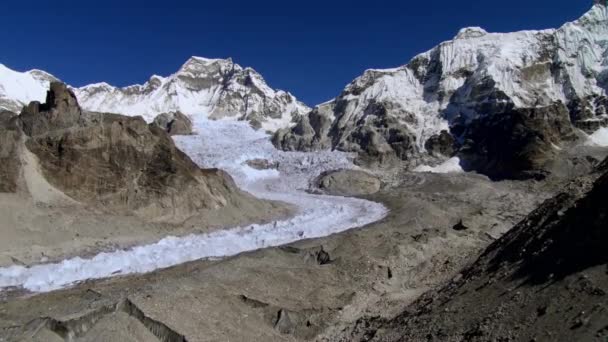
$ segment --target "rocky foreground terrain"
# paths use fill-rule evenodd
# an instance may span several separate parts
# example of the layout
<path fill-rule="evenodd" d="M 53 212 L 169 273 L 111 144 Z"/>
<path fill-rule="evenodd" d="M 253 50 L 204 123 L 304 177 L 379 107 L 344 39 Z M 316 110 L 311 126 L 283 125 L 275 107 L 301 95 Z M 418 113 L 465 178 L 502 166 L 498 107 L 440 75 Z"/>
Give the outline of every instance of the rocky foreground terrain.
<path fill-rule="evenodd" d="M 318 239 L 305 240 L 286 246 L 261 250 L 217 261 L 199 261 L 147 274 L 84 283 L 71 289 L 31 296 L 9 291 L 0 304 L 0 335 L 9 340 L 54 341 L 73 336 L 76 340 L 173 341 L 245 341 L 260 340 L 277 341 L 316 340 L 327 334 L 339 333 L 364 316 L 391 318 L 424 292 L 450 279 L 485 246 L 493 241 L 523 217 L 551 191 L 537 184 L 511 182 L 495 183 L 482 176 L 462 174 L 408 174 L 403 176 L 400 186 L 388 188 L 366 197 L 386 204 L 391 211 L 384 220 L 362 228 Z"/>
<path fill-rule="evenodd" d="M 546 201 L 497 241 L 491 244 L 472 265 L 465 268 L 440 289 L 426 293 L 399 314 L 388 319 L 377 316 L 361 318 L 349 328 L 328 339 L 334 341 L 531 341 L 605 341 L 608 337 L 608 255 L 605 250 L 608 234 L 608 221 L 606 192 L 608 188 L 608 158 L 593 173 L 570 181 L 557 195 Z"/>

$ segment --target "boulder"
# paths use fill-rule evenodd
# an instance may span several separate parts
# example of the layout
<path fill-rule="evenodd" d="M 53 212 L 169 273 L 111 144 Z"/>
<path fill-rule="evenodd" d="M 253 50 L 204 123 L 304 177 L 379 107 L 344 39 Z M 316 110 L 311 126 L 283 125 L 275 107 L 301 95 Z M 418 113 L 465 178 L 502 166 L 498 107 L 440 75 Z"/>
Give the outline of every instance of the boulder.
<path fill-rule="evenodd" d="M 191 120 L 187 116 L 177 110 L 176 112 L 172 112 L 160 114 L 154 118 L 153 124 L 161 128 L 171 135 L 188 135 L 192 134 L 192 124 Z"/>
<path fill-rule="evenodd" d="M 344 196 L 360 196 L 373 194 L 379 191 L 381 186 L 381 181 L 376 177 L 366 172 L 357 170 L 335 170 L 321 174 L 315 181 L 315 185 L 324 192 L 331 195 Z"/>
<path fill-rule="evenodd" d="M 321 247 L 316 256 L 316 260 L 319 265 L 323 265 L 327 264 L 331 262 L 331 258 L 328 252 L 326 252 L 322 246 Z"/>
<path fill-rule="evenodd" d="M 281 309 L 277 312 L 277 316 L 276 319 L 274 323 L 274 328 L 282 334 L 288 334 L 294 331 L 294 325 L 291 320 L 288 313 L 285 309 Z"/>
<path fill-rule="evenodd" d="M 425 143 L 425 147 L 428 153 L 434 156 L 443 156 L 450 157 L 454 154 L 455 150 L 454 145 L 455 145 L 455 141 L 451 134 L 446 130 L 442 130 L 441 132 L 430 137 Z"/>
<path fill-rule="evenodd" d="M 276 162 L 272 162 L 266 159 L 261 159 L 257 158 L 259 159 L 255 159 L 247 160 L 245 163 L 250 167 L 259 170 L 278 169 L 279 163 L 275 161 Z"/>
<path fill-rule="evenodd" d="M 451 228 L 457 231 L 461 231 L 469 229 L 469 227 L 464 224 L 462 219 L 460 220 Z"/>

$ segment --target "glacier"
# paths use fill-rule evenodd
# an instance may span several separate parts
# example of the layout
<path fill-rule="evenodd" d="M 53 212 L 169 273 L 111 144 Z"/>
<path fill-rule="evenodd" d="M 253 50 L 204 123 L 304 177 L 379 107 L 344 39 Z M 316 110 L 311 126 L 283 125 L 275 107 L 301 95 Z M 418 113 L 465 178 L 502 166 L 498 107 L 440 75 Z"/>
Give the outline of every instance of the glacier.
<path fill-rule="evenodd" d="M 385 217 L 389 211 L 381 204 L 361 199 L 310 194 L 305 191 L 311 179 L 325 170 L 354 167 L 348 154 L 336 152 L 309 153 L 295 152 L 282 152 L 274 149 L 266 133 L 254 130 L 247 122 L 228 120 L 210 120 L 201 115 L 194 122 L 196 131 L 203 134 L 174 137 L 177 145 L 202 167 L 219 167 L 229 172 L 240 187 L 260 198 L 282 201 L 295 205 L 297 212 L 292 218 L 261 225 L 255 224 L 202 234 L 177 237 L 169 236 L 155 243 L 117 251 L 100 253 L 89 259 L 75 257 L 56 263 L 39 264 L 30 267 L 14 266 L 0 268 L 0 288 L 22 288 L 34 292 L 47 292 L 70 286 L 85 280 L 149 272 L 191 261 L 207 258 L 220 258 L 248 251 L 290 243 L 298 240 L 321 237 L 369 224 Z M 248 166 L 245 161 L 257 158 L 263 158 L 279 164 L 279 170 L 257 170 Z"/>

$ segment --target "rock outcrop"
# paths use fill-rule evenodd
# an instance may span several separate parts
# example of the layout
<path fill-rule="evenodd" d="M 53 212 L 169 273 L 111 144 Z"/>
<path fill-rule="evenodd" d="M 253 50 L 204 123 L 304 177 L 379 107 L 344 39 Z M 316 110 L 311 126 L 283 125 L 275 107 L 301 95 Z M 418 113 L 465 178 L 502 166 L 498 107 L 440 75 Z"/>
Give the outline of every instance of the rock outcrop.
<path fill-rule="evenodd" d="M 13 112 L 6 110 L 0 110 L 0 125 L 4 125 L 17 115 Z"/>
<path fill-rule="evenodd" d="M 314 181 L 316 188 L 330 195 L 345 196 L 360 196 L 373 194 L 379 191 L 381 186 L 381 180 L 365 171 L 344 169 L 345 170 L 336 170 L 323 173 Z"/>
<path fill-rule="evenodd" d="M 279 165 L 279 163 L 275 161 L 271 161 L 267 159 L 263 159 L 258 158 L 245 161 L 246 165 L 247 165 L 252 168 L 257 170 L 261 170 L 278 169 Z"/>
<path fill-rule="evenodd" d="M 114 114 L 87 113 L 81 110 L 73 92 L 61 83 L 52 82 L 47 97 L 47 102 L 43 104 L 34 102 L 27 106 L 18 117 L 9 121 L 16 124 L 13 131 L 2 134 L 2 141 L 13 142 L 19 135 L 19 126 L 27 137 L 26 146 L 37 158 L 42 173 L 49 183 L 76 201 L 116 213 L 134 213 L 149 220 L 179 223 L 195 215 L 203 215 L 207 212 L 256 202 L 252 197 L 238 190 L 230 176 L 221 170 L 214 169 L 202 170 L 176 147 L 167 133 L 155 125 L 149 125 L 140 117 L 130 117 Z M 13 145 L 3 143 L 0 158 L 13 156 L 15 152 Z M 1 173 L 12 175 L 15 169 L 2 166 Z M 13 189 L 12 183 L 8 183 L 4 188 Z"/>
<path fill-rule="evenodd" d="M 18 148 L 21 137 L 21 132 L 18 127 L 16 121 L 17 116 L 14 113 L 6 111 L 1 111 L 0 114 L 0 193 L 4 192 L 8 192 L 12 193 L 16 191 L 17 187 L 17 182 L 19 175 L 20 163 L 18 153 Z"/>
<path fill-rule="evenodd" d="M 514 109 L 509 110 L 499 115 L 478 118 L 464 127 L 463 142 L 459 152 L 461 162 L 465 170 L 475 170 L 496 179 L 511 178 L 525 179 L 530 178 L 543 179 L 550 167 L 547 166 L 560 156 L 560 145 L 576 141 L 577 137 L 571 123 L 568 110 L 563 103 L 558 103 L 545 107 Z"/>
<path fill-rule="evenodd" d="M 589 133 L 608 123 L 607 108 L 608 73 L 606 36 L 608 36 L 608 11 L 604 4 L 596 4 L 579 19 L 554 30 L 528 31 L 509 33 L 489 33 L 480 28 L 467 28 L 460 31 L 455 38 L 413 58 L 408 64 L 394 69 L 369 70 L 349 84 L 340 95 L 330 102 L 319 105 L 293 127 L 280 130 L 274 135 L 273 142 L 279 149 L 308 151 L 324 149 L 334 149 L 358 153 L 361 164 L 385 164 L 397 160 L 410 167 L 444 160 L 458 153 L 463 141 L 475 135 L 477 142 L 492 142 L 495 137 L 480 130 L 505 123 L 505 116 L 513 117 L 514 111 L 543 112 L 561 102 L 567 109 L 567 119 L 563 118 L 563 110 L 552 110 L 558 117 L 549 119 L 554 123 L 527 125 L 528 134 L 566 139 L 550 139 L 556 146 L 572 142 L 572 134 L 558 135 L 548 131 L 559 121 L 563 131 L 579 128 Z M 525 173 L 535 174 L 544 172 L 538 169 L 539 163 L 521 163 L 504 172 L 500 170 L 501 164 L 484 156 L 483 152 L 472 165 L 481 172 L 505 178 L 519 178 Z M 545 144 L 525 144 L 511 147 L 527 149 L 509 151 L 508 155 L 535 154 L 534 159 L 549 159 L 553 152 L 545 148 Z M 471 160 L 470 153 L 495 149 L 491 146 L 476 146 L 473 150 L 465 143 L 465 156 Z M 501 132 L 501 137 L 521 134 L 516 131 L 521 124 L 509 122 L 510 132 Z"/>
<path fill-rule="evenodd" d="M 172 112 L 159 114 L 154 120 L 153 123 L 171 135 L 187 135 L 192 134 L 192 121 L 185 115 L 178 111 L 176 112 Z"/>
<path fill-rule="evenodd" d="M 58 130 L 65 129 L 78 125 L 82 119 L 82 112 L 74 94 L 65 84 L 58 82 L 52 82 L 50 85 L 50 91 L 47 91 L 46 102 L 42 104 L 36 101 L 32 102 L 24 108 L 19 116 L 23 131 L 29 136 L 35 136 Z"/>

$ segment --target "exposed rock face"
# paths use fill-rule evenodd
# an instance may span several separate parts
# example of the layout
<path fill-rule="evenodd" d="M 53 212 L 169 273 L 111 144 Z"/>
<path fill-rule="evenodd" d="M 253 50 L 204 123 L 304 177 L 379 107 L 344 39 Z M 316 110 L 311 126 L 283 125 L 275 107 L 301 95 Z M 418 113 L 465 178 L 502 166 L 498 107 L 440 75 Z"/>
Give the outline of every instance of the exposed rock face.
<path fill-rule="evenodd" d="M 297 119 L 296 124 L 292 129 L 283 129 L 279 130 L 273 135 L 272 140 L 274 145 L 289 151 L 306 151 L 306 152 L 325 149 L 332 147 L 332 143 L 329 137 L 329 130 L 333 121 L 330 118 L 330 113 L 324 112 L 328 107 L 320 106 L 317 107 L 307 115 L 301 116 Z"/>
<path fill-rule="evenodd" d="M 274 325 L 274 328 L 280 332 L 282 334 L 287 334 L 291 333 L 294 329 L 293 323 L 292 322 L 287 311 L 284 309 L 282 309 L 278 311 L 276 321 Z"/>
<path fill-rule="evenodd" d="M 13 112 L 3 111 L 0 114 L 0 192 L 15 192 L 17 188 L 17 182 L 19 173 L 20 165 L 18 154 L 18 149 L 19 141 L 21 138 L 21 133 L 16 124 L 16 116 Z"/>
<path fill-rule="evenodd" d="M 378 178 L 366 172 L 357 170 L 350 170 L 346 169 L 327 172 L 319 176 L 315 182 L 317 187 L 326 193 L 331 195 L 346 196 L 358 196 L 374 194 L 380 190 L 381 182 Z"/>
<path fill-rule="evenodd" d="M 132 212 L 149 219 L 178 223 L 195 215 L 252 200 L 249 196 L 239 192 L 229 175 L 219 170 L 201 170 L 184 154 L 176 148 L 172 140 L 165 131 L 154 125 L 149 125 L 140 117 L 128 117 L 114 114 L 82 113 L 74 94 L 64 84 L 52 83 L 45 104 L 32 103 L 19 115 L 19 122 L 28 138 L 26 147 L 36 155 L 45 178 L 54 186 L 77 201 L 102 207 L 115 212 Z"/>
<path fill-rule="evenodd" d="M 499 115 L 483 117 L 475 120 L 467 125 L 463 134 L 464 142 L 460 150 L 461 165 L 467 170 L 476 170 L 493 178 L 543 178 L 547 169 L 546 165 L 559 156 L 559 145 L 577 140 L 576 135 L 570 121 L 568 109 L 560 102 L 550 106 L 544 107 L 520 109 L 513 109 Z"/>
<path fill-rule="evenodd" d="M 394 69 L 369 70 L 349 84 L 339 96 L 332 101 L 318 106 L 305 118 L 301 118 L 296 126 L 278 131 L 272 141 L 280 149 L 309 151 L 329 148 L 359 153 L 361 161 L 385 163 L 394 159 L 403 160 L 412 167 L 423 162 L 429 157 L 447 158 L 456 151 L 450 147 L 450 141 L 462 141 L 464 133 L 480 136 L 483 132 L 471 133 L 473 127 L 483 128 L 476 120 L 502 122 L 501 116 L 514 110 L 546 108 L 561 101 L 569 110 L 567 123 L 589 132 L 607 123 L 606 114 L 608 67 L 605 61 L 608 54 L 608 11 L 604 5 L 597 4 L 579 19 L 555 30 L 525 31 L 510 33 L 489 33 L 479 28 L 467 28 L 460 31 L 455 38 L 413 58 L 409 64 Z M 534 125 L 529 133 L 543 136 L 553 134 L 542 130 L 552 125 Z M 519 173 L 536 170 L 520 169 L 511 174 L 504 172 L 503 177 L 519 177 Z M 489 165 L 479 169 L 484 172 L 498 173 Z M 538 145 L 521 144 L 522 147 L 533 148 Z M 509 154 L 531 153 L 517 150 Z M 540 155 L 546 150 L 541 149 L 533 152 Z M 561 116 L 552 120 L 563 121 Z M 483 151 L 487 146 L 478 146 Z"/>
<path fill-rule="evenodd" d="M 442 130 L 441 132 L 430 137 L 425 143 L 425 148 L 431 155 L 436 156 L 444 156 L 449 157 L 453 155 L 455 151 L 455 141 L 452 135 L 446 130 Z"/>
<path fill-rule="evenodd" d="M 65 84 L 58 82 L 50 82 L 50 89 L 47 93 L 46 100 L 44 104 L 34 101 L 24 108 L 19 117 L 22 124 L 23 130 L 28 136 L 34 136 L 47 133 L 51 131 L 70 128 L 78 124 L 81 119 L 82 113 L 77 100 L 73 92 L 67 88 Z"/>
<path fill-rule="evenodd" d="M 5 110 L 0 110 L 0 125 L 4 125 L 7 123 L 17 115 L 13 112 Z"/>
<path fill-rule="evenodd" d="M 165 113 L 158 115 L 152 123 L 163 129 L 170 135 L 187 135 L 192 134 L 192 122 L 187 116 L 182 113 L 178 111 L 179 112 L 173 112 Z"/>

